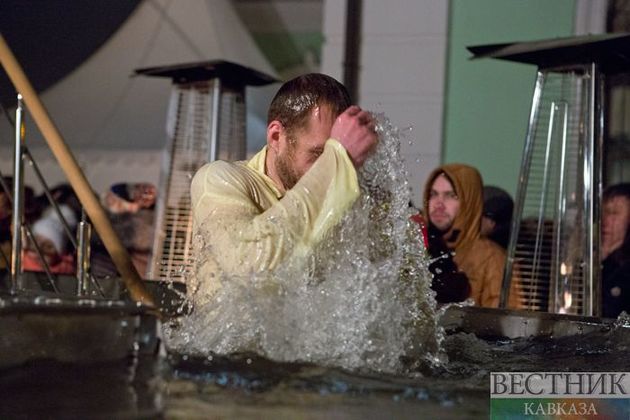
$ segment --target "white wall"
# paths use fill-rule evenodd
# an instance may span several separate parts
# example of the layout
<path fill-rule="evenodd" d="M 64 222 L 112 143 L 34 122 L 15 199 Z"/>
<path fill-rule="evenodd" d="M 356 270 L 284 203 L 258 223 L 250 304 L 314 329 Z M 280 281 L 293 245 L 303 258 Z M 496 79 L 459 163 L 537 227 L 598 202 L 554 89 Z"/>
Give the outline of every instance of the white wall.
<path fill-rule="evenodd" d="M 596 1 L 588 0 L 576 0 L 575 9 L 575 27 L 574 29 L 575 35 L 600 34 L 606 32 L 606 24 L 607 12 L 609 4 L 609 0 L 600 0 Z"/>
<path fill-rule="evenodd" d="M 401 146 L 412 188 L 413 200 L 417 206 L 421 206 L 421 193 L 426 178 L 431 170 L 441 163 L 442 121 L 448 24 L 448 2 L 440 0 L 364 0 L 363 8 L 359 98 L 359 104 L 366 109 L 385 113 L 395 125 L 402 129 L 412 127 L 407 132 L 410 141 L 404 141 Z M 342 81 L 343 75 L 344 36 L 345 30 L 345 1 L 324 0 L 324 32 L 325 42 L 322 53 L 322 71 Z"/>

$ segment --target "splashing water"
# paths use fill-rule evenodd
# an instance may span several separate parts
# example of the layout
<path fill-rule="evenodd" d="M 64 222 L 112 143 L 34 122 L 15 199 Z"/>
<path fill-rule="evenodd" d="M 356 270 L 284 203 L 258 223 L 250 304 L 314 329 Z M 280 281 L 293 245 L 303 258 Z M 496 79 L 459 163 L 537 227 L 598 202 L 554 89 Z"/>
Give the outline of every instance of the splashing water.
<path fill-rule="evenodd" d="M 434 299 L 419 230 L 409 219 L 410 190 L 400 154 L 401 132 L 382 115 L 377 115 L 379 140 L 375 153 L 358 172 L 362 196 L 342 219 L 338 227 L 308 257 L 307 265 L 286 263 L 273 272 L 254 276 L 221 278 L 221 286 L 207 302 L 192 301 L 192 313 L 168 324 L 165 329 L 168 348 L 180 352 L 205 355 L 253 352 L 280 361 L 302 361 L 346 368 L 386 372 L 401 372 L 409 367 L 409 361 L 439 361 L 443 356 L 439 346 L 444 336 L 437 324 Z M 195 242 L 196 257 L 201 261 L 217 257 L 209 239 L 197 238 Z"/>

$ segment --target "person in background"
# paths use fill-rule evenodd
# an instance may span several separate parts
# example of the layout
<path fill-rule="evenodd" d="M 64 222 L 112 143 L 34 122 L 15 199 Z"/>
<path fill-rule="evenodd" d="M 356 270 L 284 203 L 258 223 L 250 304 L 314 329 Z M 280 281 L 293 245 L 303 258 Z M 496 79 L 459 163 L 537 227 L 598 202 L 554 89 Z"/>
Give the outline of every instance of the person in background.
<path fill-rule="evenodd" d="M 500 188 L 492 186 L 484 186 L 483 191 L 483 211 L 481 225 L 481 236 L 492 240 L 498 244 L 506 251 L 510 236 L 511 222 L 514 204 L 512 199 L 506 191 Z"/>
<path fill-rule="evenodd" d="M 433 261 L 443 265 L 448 271 L 449 276 L 434 288 L 446 290 L 451 298 L 462 300 L 468 297 L 472 298 L 476 305 L 486 307 L 498 307 L 500 298 L 505 261 L 505 252 L 500 246 L 486 238 L 481 237 L 481 224 L 483 205 L 483 187 L 481 175 L 475 168 L 462 164 L 449 164 L 436 168 L 430 175 L 424 191 L 425 213 L 428 219 L 429 252 L 438 259 Z M 509 307 L 518 307 L 516 281 L 513 285 L 509 298 Z M 444 272 L 444 268 L 438 266 L 439 272 Z"/>
<path fill-rule="evenodd" d="M 428 249 L 428 235 L 427 224 L 425 219 L 420 210 L 410 201 L 409 206 L 411 213 L 410 220 L 417 224 L 419 226 L 422 240 L 422 245 L 423 243 L 425 249 Z"/>
<path fill-rule="evenodd" d="M 122 213 L 132 214 L 137 213 L 143 209 L 153 210 L 156 204 L 157 192 L 156 187 L 149 183 L 118 183 L 111 186 L 104 196 L 103 201 L 105 208 L 112 214 L 124 214 Z"/>
<path fill-rule="evenodd" d="M 74 250 L 68 249 L 68 245 L 69 239 L 61 219 L 53 207 L 49 207 L 43 213 L 40 219 L 35 222 L 32 226 L 32 232 L 36 243 L 43 256 L 46 263 L 51 273 L 60 274 L 74 274 L 76 267 L 74 255 Z M 22 263 L 24 271 L 36 271 L 41 272 L 45 271 L 44 264 L 40 257 L 32 240 L 29 240 L 23 254 Z M 68 205 L 60 204 L 59 209 L 73 236 L 77 223 L 77 219 L 73 210 Z"/>
<path fill-rule="evenodd" d="M 141 277 L 145 278 L 152 250 L 154 229 L 154 212 L 157 196 L 157 188 L 151 183 L 115 183 L 103 196 L 102 201 L 115 231 L 121 240 L 123 245 L 127 250 L 136 269 Z M 113 276 L 117 273 L 116 269 L 100 239 L 95 236 L 93 243 L 92 264 L 94 275 L 98 277 Z"/>
<path fill-rule="evenodd" d="M 12 248 L 12 226 L 13 204 L 11 198 L 13 191 L 13 178 L 9 176 L 4 176 L 0 188 L 0 270 L 8 268 L 10 264 Z M 34 191 L 29 185 L 24 185 L 24 220 L 28 223 L 32 223 L 40 217 L 41 212 L 41 208 L 35 196 Z M 6 192 L 4 187 L 7 188 Z"/>
<path fill-rule="evenodd" d="M 0 266 L 0 270 L 8 268 L 10 262 L 12 245 L 11 242 L 12 204 L 9 196 L 10 192 L 6 191 L 0 185 Z M 4 177 L 3 180 L 7 188 L 11 188 L 12 184 L 12 179 L 8 177 Z"/>
<path fill-rule="evenodd" d="M 446 247 L 441 235 L 433 227 L 429 233 L 429 224 L 423 214 L 410 201 L 409 206 L 414 212 L 410 218 L 410 220 L 419 226 L 423 245 L 430 258 L 428 268 L 433 276 L 431 286 L 432 290 L 436 293 L 435 298 L 437 303 L 441 304 L 459 302 L 466 300 L 470 294 L 470 286 L 467 278 L 465 274 L 457 268 L 452 258 L 454 253 Z"/>
<path fill-rule="evenodd" d="M 59 205 L 65 204 L 74 214 L 76 220 L 80 220 L 82 211 L 82 207 L 79 199 L 71 185 L 67 183 L 60 183 L 49 189 L 52 199 Z M 37 198 L 39 208 L 45 211 L 51 206 L 51 204 L 46 194 L 42 193 Z"/>
<path fill-rule="evenodd" d="M 616 318 L 623 311 L 630 314 L 630 183 L 622 183 L 608 187 L 603 194 L 601 238 L 602 280 L 602 316 Z"/>

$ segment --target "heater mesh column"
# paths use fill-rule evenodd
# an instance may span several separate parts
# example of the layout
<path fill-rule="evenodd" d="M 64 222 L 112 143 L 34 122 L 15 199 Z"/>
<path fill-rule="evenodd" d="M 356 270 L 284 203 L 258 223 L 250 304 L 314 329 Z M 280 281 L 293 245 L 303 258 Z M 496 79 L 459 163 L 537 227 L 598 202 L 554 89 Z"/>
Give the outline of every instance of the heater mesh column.
<path fill-rule="evenodd" d="M 592 222 L 592 216 L 585 205 L 588 199 L 587 185 L 590 185 L 586 144 L 591 140 L 592 130 L 589 122 L 592 116 L 590 87 L 592 76 L 587 66 L 556 71 L 543 71 L 539 73 L 540 98 L 532 111 L 535 116 L 530 123 L 524 166 L 521 173 L 519 189 L 519 201 L 516 216 L 514 247 L 510 248 L 508 270 L 512 270 L 512 281 L 518 281 L 521 291 L 521 302 L 525 309 L 576 314 L 582 313 L 586 268 L 590 264 L 588 247 L 592 246 L 586 235 L 588 225 Z"/>
<path fill-rule="evenodd" d="M 218 140 L 218 158 L 224 160 L 235 160 L 244 159 L 246 150 L 245 133 L 245 110 L 244 89 L 239 91 L 223 87 L 216 89 L 215 84 L 221 85 L 218 79 L 207 81 L 174 85 L 167 125 L 169 140 L 167 162 L 162 177 L 160 190 L 163 195 L 163 199 L 158 207 L 156 238 L 154 245 L 152 271 L 148 276 L 153 279 L 183 281 L 193 266 L 192 247 L 192 223 L 190 189 L 190 182 L 196 171 L 208 161 L 213 140 L 213 113 L 218 111 Z M 216 94 L 219 95 L 219 110 L 212 109 Z"/>

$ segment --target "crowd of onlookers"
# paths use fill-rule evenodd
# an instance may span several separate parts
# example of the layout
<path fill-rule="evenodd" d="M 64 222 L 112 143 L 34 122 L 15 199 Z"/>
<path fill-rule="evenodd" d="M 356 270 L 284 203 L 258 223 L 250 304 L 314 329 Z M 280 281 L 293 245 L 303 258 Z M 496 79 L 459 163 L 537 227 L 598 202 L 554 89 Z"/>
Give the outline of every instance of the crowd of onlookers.
<path fill-rule="evenodd" d="M 424 192 L 424 210 L 411 218 L 423 226 L 425 242 L 431 258 L 429 269 L 433 274 L 432 287 L 436 293 L 438 303 L 460 302 L 472 298 L 477 305 L 497 308 L 502 290 L 502 284 L 514 204 L 508 193 L 496 187 L 484 187 L 479 172 L 470 166 L 461 164 L 449 164 L 437 168 L 430 176 Z M 603 193 L 601 227 L 601 299 L 602 315 L 606 317 L 618 317 L 623 311 L 630 313 L 630 183 L 621 183 L 607 187 Z M 520 291 L 519 276 L 513 274 L 507 307 L 523 308 Z M 550 252 L 551 243 L 545 237 L 539 245 L 542 252 Z M 519 235 L 528 237 L 528 220 L 521 223 Z M 538 228 L 538 234 L 546 237 L 549 233 L 548 225 Z M 544 266 L 548 271 L 539 277 L 549 280 L 549 266 Z M 521 275 L 532 267 L 520 267 Z"/>
<path fill-rule="evenodd" d="M 50 189 L 50 195 L 56 204 L 52 205 L 47 195 L 43 194 L 36 196 L 31 188 L 26 186 L 24 190 L 24 219 L 26 228 L 23 236 L 22 267 L 24 271 L 48 271 L 54 274 L 75 274 L 77 265 L 75 244 L 76 232 L 79 223 L 83 217 L 81 204 L 70 185 L 62 184 Z M 156 189 L 152 184 L 142 183 L 120 183 L 113 185 L 102 197 L 102 203 L 110 218 L 112 225 L 130 254 L 133 263 L 141 276 L 145 275 L 152 248 L 154 213 L 156 198 Z M 0 269 L 5 268 L 10 260 L 11 252 L 12 201 L 6 191 L 0 187 L 0 264 Z M 91 248 L 91 271 L 96 276 L 114 276 L 117 272 L 115 267 L 96 232 L 92 229 Z M 5 186 L 12 186 L 13 180 L 9 177 L 4 177 Z"/>

